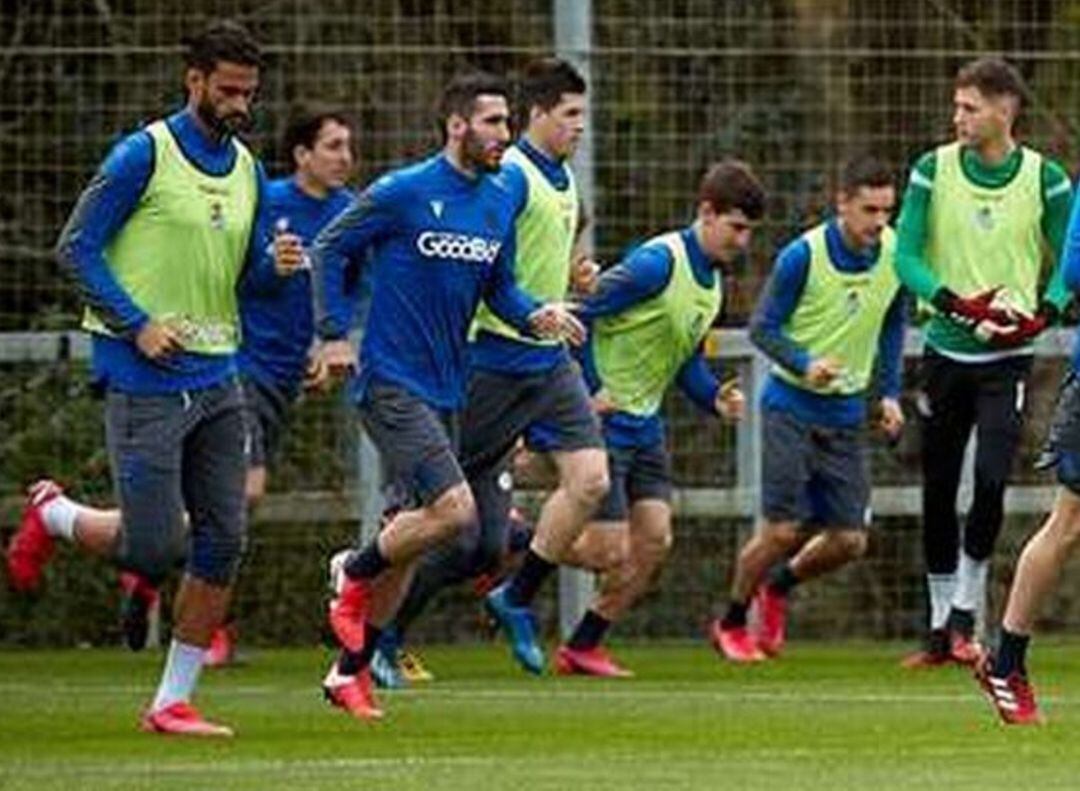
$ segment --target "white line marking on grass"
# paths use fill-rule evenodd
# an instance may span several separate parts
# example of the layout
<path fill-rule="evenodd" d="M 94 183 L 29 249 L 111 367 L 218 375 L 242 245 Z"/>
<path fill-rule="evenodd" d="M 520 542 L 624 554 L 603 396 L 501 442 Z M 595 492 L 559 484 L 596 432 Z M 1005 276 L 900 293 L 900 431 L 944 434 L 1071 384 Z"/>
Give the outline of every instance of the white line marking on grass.
<path fill-rule="evenodd" d="M 519 687 L 500 689 L 474 688 L 446 685 L 425 685 L 421 688 L 379 691 L 386 699 L 403 698 L 514 700 L 571 700 L 578 702 L 591 699 L 610 700 L 654 699 L 762 703 L 814 703 L 891 704 L 902 705 L 915 703 L 936 704 L 980 700 L 981 696 L 973 686 L 970 694 L 958 693 L 788 692 L 743 690 L 723 691 L 686 687 L 677 689 L 648 687 L 632 684 L 620 684 L 620 688 L 606 687 L 540 687 L 524 680 Z M 40 697 L 44 691 L 68 694 L 113 696 L 147 694 L 148 687 L 140 685 L 84 684 L 65 682 L 32 686 L 0 682 L 0 693 L 20 692 Z M 220 687 L 213 692 L 222 697 L 282 697 L 319 699 L 319 688 L 315 683 L 311 688 L 279 687 L 268 685 L 241 685 Z M 1061 705 L 1076 705 L 1078 700 L 1049 696 L 1045 700 Z"/>

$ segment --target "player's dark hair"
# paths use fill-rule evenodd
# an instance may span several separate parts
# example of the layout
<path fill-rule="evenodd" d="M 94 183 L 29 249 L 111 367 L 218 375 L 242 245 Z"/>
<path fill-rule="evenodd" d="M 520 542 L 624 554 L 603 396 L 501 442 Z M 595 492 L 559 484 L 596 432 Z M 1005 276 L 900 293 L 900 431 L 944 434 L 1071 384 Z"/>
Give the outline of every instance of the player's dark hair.
<path fill-rule="evenodd" d="M 282 161 L 287 164 L 290 171 L 295 169 L 296 165 L 293 152 L 298 145 L 312 150 L 324 125 L 327 121 L 334 121 L 351 130 L 353 125 L 350 119 L 342 110 L 325 105 L 303 104 L 293 106 L 290 110 L 288 122 L 282 139 L 280 154 Z"/>
<path fill-rule="evenodd" d="M 749 166 L 740 160 L 726 159 L 710 166 L 700 181 L 698 192 L 698 202 L 707 202 L 718 213 L 724 213 L 736 209 L 741 210 L 749 220 L 759 220 L 765 214 L 766 195 L 763 187 Z"/>
<path fill-rule="evenodd" d="M 586 82 L 578 70 L 567 61 L 553 57 L 543 57 L 531 61 L 525 66 L 518 86 L 518 120 L 522 127 L 527 124 L 530 112 L 535 106 L 547 112 L 558 105 L 564 94 L 577 94 L 584 95 L 587 91 Z"/>
<path fill-rule="evenodd" d="M 1028 95 L 1028 89 L 1020 73 L 1015 66 L 998 57 L 982 57 L 963 66 L 956 75 L 955 88 L 964 88 L 973 87 L 985 96 L 993 98 L 1009 96 L 1016 98 L 1018 108 L 1022 107 Z"/>
<path fill-rule="evenodd" d="M 447 137 L 447 123 L 452 115 L 457 115 L 467 120 L 474 112 L 477 98 L 484 95 L 502 96 L 509 102 L 509 89 L 505 80 L 495 75 L 480 71 L 471 71 L 456 75 L 448 82 L 441 92 L 437 105 L 437 121 L 440 135 L 445 144 Z"/>
<path fill-rule="evenodd" d="M 862 153 L 854 156 L 845 161 L 839 170 L 837 184 L 839 191 L 847 195 L 852 195 L 859 189 L 864 187 L 875 188 L 895 186 L 895 177 L 894 173 L 887 163 L 873 154 Z"/>
<path fill-rule="evenodd" d="M 207 74 L 213 71 L 220 61 L 261 68 L 264 62 L 260 46 L 246 28 L 233 20 L 222 20 L 214 22 L 197 34 L 185 37 L 180 41 L 184 48 L 184 63 L 189 68 L 196 68 Z"/>

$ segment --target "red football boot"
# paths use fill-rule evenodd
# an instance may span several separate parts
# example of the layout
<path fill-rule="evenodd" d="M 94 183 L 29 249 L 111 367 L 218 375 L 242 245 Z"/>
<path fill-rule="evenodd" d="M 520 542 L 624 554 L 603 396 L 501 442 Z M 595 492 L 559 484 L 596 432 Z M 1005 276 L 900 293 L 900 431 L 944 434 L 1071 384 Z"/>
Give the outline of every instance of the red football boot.
<path fill-rule="evenodd" d="M 616 662 L 607 650 L 599 646 L 586 649 L 575 649 L 566 644 L 557 648 L 555 655 L 555 666 L 557 674 L 566 675 L 578 674 L 609 678 L 621 678 L 632 677 L 634 673 Z"/>
<path fill-rule="evenodd" d="M 758 617 L 758 624 L 757 647 L 769 657 L 775 657 L 779 655 L 784 645 L 785 641 L 787 606 L 787 597 L 778 593 L 767 584 L 759 586 L 755 599 Z"/>
<path fill-rule="evenodd" d="M 140 723 L 141 730 L 160 734 L 231 738 L 235 732 L 227 726 L 208 721 L 191 705 L 184 701 L 178 701 L 156 711 L 144 713 Z"/>
<path fill-rule="evenodd" d="M 43 569 L 55 552 L 55 539 L 47 532 L 42 512 L 45 505 L 63 493 L 62 487 L 54 481 L 46 479 L 32 484 L 28 489 L 19 527 L 9 543 L 6 557 L 9 579 L 13 588 L 21 592 L 33 591 L 39 586 Z"/>
<path fill-rule="evenodd" d="M 729 660 L 738 663 L 750 663 L 764 661 L 768 658 L 758 647 L 755 640 L 745 626 L 726 628 L 722 626 L 720 619 L 715 619 L 711 625 L 710 630 L 710 639 L 715 649 Z"/>

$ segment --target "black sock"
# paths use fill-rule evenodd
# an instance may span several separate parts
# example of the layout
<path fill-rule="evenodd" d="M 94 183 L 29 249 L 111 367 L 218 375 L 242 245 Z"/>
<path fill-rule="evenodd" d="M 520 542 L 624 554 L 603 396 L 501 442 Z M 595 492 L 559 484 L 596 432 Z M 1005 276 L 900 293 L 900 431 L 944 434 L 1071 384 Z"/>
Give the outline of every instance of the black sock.
<path fill-rule="evenodd" d="M 354 580 L 359 579 L 372 579 L 391 565 L 379 550 L 378 541 L 373 539 L 366 547 L 351 554 L 344 565 L 344 571 L 347 577 Z"/>
<path fill-rule="evenodd" d="M 769 588 L 779 594 L 785 596 L 800 582 L 797 576 L 793 572 L 789 563 L 785 562 L 775 566 L 769 575 L 768 584 Z"/>
<path fill-rule="evenodd" d="M 530 548 L 526 553 L 522 566 L 512 578 L 508 586 L 506 598 L 510 606 L 521 607 L 528 606 L 547 577 L 557 568 L 556 564 L 551 563 L 538 555 Z"/>
<path fill-rule="evenodd" d="M 747 623 L 747 611 L 749 607 L 749 601 L 738 601 L 732 600 L 729 604 L 726 612 L 721 621 L 721 627 L 725 629 L 738 628 L 744 628 Z"/>
<path fill-rule="evenodd" d="M 567 643 L 568 647 L 578 650 L 585 650 L 593 648 L 600 643 L 611 624 L 611 622 L 591 609 L 586 611 Z"/>
<path fill-rule="evenodd" d="M 973 611 L 953 608 L 950 611 L 947 623 L 950 630 L 970 639 L 974 635 L 975 623 L 975 615 Z"/>
<path fill-rule="evenodd" d="M 338 670 L 340 674 L 348 676 L 355 675 L 368 666 L 376 649 L 382 630 L 369 622 L 365 622 L 364 644 L 361 650 L 356 652 L 343 649 L 338 661 Z"/>
<path fill-rule="evenodd" d="M 1030 635 L 1022 635 L 1002 629 L 997 653 L 994 661 L 993 676 L 1003 678 L 1009 676 L 1012 672 L 1017 672 L 1024 676 L 1027 675 L 1025 659 L 1028 646 L 1030 639 Z"/>

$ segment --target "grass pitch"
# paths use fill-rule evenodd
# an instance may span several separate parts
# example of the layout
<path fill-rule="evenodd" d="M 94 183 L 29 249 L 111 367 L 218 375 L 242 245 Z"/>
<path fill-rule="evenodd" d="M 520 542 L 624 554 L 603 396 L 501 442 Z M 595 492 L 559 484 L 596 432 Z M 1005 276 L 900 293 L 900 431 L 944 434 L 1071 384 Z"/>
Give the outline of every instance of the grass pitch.
<path fill-rule="evenodd" d="M 0 789 L 304 789 L 584 789 L 897 789 L 1039 789 L 1080 787 L 1080 665 L 1072 660 L 1080 643 L 1039 641 L 1032 666 L 1050 725 L 1033 730 L 1000 727 L 966 671 L 955 668 L 916 672 L 900 670 L 896 661 L 907 647 L 894 644 L 794 644 L 781 660 L 763 666 L 737 667 L 721 663 L 705 644 L 616 645 L 618 656 L 639 673 L 636 679 L 605 681 L 584 678 L 524 677 L 501 646 L 433 647 L 422 652 L 437 682 L 383 695 L 387 719 L 374 725 L 354 721 L 323 703 L 317 686 L 331 653 L 319 650 L 257 651 L 243 668 L 205 672 L 197 701 L 207 714 L 235 726 L 239 738 L 225 743 L 145 735 L 135 729 L 137 714 L 153 691 L 162 657 L 100 650 L 0 653 Z"/>

